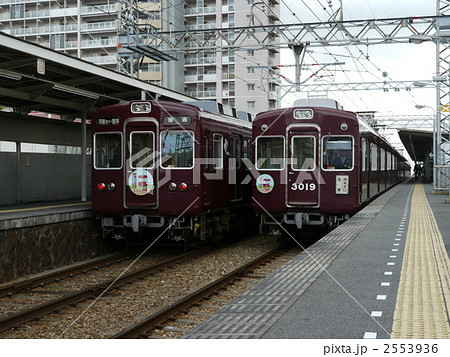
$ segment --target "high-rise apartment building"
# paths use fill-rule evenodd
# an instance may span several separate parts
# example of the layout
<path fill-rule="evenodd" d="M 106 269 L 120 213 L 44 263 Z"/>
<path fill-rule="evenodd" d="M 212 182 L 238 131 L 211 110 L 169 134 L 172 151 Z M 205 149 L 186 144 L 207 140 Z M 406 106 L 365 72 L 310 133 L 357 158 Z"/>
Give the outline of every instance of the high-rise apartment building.
<path fill-rule="evenodd" d="M 172 29 L 190 31 L 198 29 L 210 29 L 244 27 L 255 24 L 270 25 L 279 20 L 279 4 L 277 0 L 141 0 L 0 0 L 0 30 L 11 35 L 55 49 L 109 68 L 123 71 L 140 78 L 201 99 L 214 100 L 252 113 L 275 108 L 278 71 L 272 68 L 280 63 L 277 47 L 259 43 L 268 34 L 248 33 L 245 45 L 236 50 L 227 48 L 225 39 L 217 39 L 210 43 L 211 49 L 206 46 L 198 53 L 177 53 L 178 61 L 159 62 L 127 49 L 128 34 L 133 34 L 138 26 L 167 30 Z M 276 44 L 278 37 L 268 39 Z M 227 36 L 232 40 L 234 35 L 231 31 Z"/>
<path fill-rule="evenodd" d="M 249 31 L 243 47 L 238 49 L 227 50 L 227 43 L 234 41 L 235 32 L 228 33 L 229 38 L 219 38 L 220 43 L 210 43 L 214 47 L 214 51 L 208 51 L 208 45 L 203 51 L 185 56 L 185 93 L 203 99 L 214 99 L 225 104 L 253 113 L 274 108 L 276 104 L 277 70 L 271 69 L 278 65 L 280 60 L 278 51 L 275 46 L 271 47 L 269 42 L 262 41 L 268 33 L 253 33 Z M 277 0 L 185 0 L 185 26 L 187 31 L 203 29 L 246 27 L 254 24 L 261 25 L 275 24 L 279 19 L 279 5 Z M 269 40 L 276 44 L 278 38 L 274 37 Z"/>

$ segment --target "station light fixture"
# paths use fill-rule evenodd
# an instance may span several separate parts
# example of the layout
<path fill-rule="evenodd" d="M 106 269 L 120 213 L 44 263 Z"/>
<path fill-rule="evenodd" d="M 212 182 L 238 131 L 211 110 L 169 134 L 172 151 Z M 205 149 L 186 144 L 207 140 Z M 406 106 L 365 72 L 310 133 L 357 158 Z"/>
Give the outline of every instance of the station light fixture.
<path fill-rule="evenodd" d="M 20 74 L 10 71 L 4 69 L 0 69 L 0 77 L 3 77 L 8 79 L 17 80 L 21 80 L 22 78 L 22 76 Z"/>
<path fill-rule="evenodd" d="M 426 41 L 428 41 L 432 40 L 432 37 L 430 36 L 418 34 L 414 35 L 411 35 L 408 40 L 409 40 L 409 43 L 418 44 L 420 44 Z"/>
<path fill-rule="evenodd" d="M 86 97 L 92 99 L 98 99 L 100 96 L 92 92 L 87 91 L 74 87 L 64 85 L 60 84 L 53 84 L 53 89 L 63 92 L 80 96 Z"/>

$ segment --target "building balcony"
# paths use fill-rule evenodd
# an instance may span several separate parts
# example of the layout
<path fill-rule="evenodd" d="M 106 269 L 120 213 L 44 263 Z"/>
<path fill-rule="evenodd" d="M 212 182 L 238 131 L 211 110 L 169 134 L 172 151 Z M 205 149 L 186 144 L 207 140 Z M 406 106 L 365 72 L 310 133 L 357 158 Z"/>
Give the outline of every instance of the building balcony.
<path fill-rule="evenodd" d="M 72 33 L 76 33 L 78 30 L 78 24 L 74 23 L 65 26 L 49 25 L 50 26 L 19 28 L 13 28 L 8 31 L 8 33 L 14 36 L 24 36 L 47 35 L 53 34 Z M 109 22 L 104 22 L 84 24 L 81 25 L 81 31 L 90 33 L 98 31 L 104 33 L 108 31 L 115 31 L 117 30 L 115 21 Z"/>
<path fill-rule="evenodd" d="M 82 59 L 98 65 L 105 65 L 116 64 L 117 62 L 116 56 L 112 55 L 110 56 L 92 56 L 82 57 Z"/>
<path fill-rule="evenodd" d="M 95 39 L 85 40 L 81 41 L 81 48 L 84 49 L 93 49 L 98 48 L 103 49 L 107 47 L 112 47 L 117 48 L 118 42 L 118 38 L 101 39 L 99 38 L 100 39 Z M 66 41 L 64 47 L 60 47 L 56 46 L 55 49 L 59 50 L 60 49 L 64 49 L 69 50 L 78 48 L 78 41 Z"/>
<path fill-rule="evenodd" d="M 22 21 L 25 19 L 57 18 L 72 17 L 76 17 L 78 13 L 78 8 L 72 7 L 73 8 L 53 9 L 48 9 L 36 11 L 27 11 L 24 13 L 24 17 L 11 18 L 11 16 L 9 12 L 0 15 L 0 20 Z M 81 15 L 85 17 L 88 16 L 100 15 L 104 16 L 106 12 L 107 13 L 115 17 L 117 16 L 116 4 L 111 5 L 87 6 L 81 8 Z"/>
<path fill-rule="evenodd" d="M 190 57 L 185 59 L 185 66 L 193 65 L 198 66 L 196 65 L 201 65 L 205 64 L 207 65 L 214 64 L 217 62 L 217 58 L 214 56 L 210 56 L 212 57 L 200 58 L 194 57 Z"/>
<path fill-rule="evenodd" d="M 198 94 L 198 98 L 215 98 L 217 95 L 216 90 L 208 90 L 206 91 L 199 91 Z"/>
<path fill-rule="evenodd" d="M 214 23 L 207 23 L 203 24 L 189 24 L 185 26 L 188 31 L 204 30 L 207 29 L 214 29 L 216 28 L 216 24 Z"/>
<path fill-rule="evenodd" d="M 185 94 L 195 98 L 202 99 L 204 99 L 209 98 L 207 99 L 216 98 L 217 93 L 215 89 L 212 89 L 204 91 L 199 91 L 191 89 L 187 89 L 185 92 Z"/>
<path fill-rule="evenodd" d="M 216 12 L 216 6 L 209 6 L 205 7 L 185 8 L 185 15 L 188 16 L 192 15 L 193 16 L 203 15 L 214 14 L 215 16 Z"/>
<path fill-rule="evenodd" d="M 36 3 L 36 0 L 0 0 L 0 5 L 11 5 L 19 3 L 21 4 L 26 3 Z"/>
<path fill-rule="evenodd" d="M 206 74 L 202 75 L 185 75 L 185 82 L 216 82 L 217 76 L 217 74 Z"/>

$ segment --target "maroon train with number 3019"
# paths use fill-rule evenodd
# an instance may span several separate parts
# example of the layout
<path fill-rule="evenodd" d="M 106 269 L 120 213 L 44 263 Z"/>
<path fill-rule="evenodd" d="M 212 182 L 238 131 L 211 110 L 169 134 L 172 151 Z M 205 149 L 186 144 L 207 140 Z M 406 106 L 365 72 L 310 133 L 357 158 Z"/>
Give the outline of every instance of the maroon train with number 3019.
<path fill-rule="evenodd" d="M 282 233 L 281 225 L 286 231 L 295 231 L 307 225 L 332 227 L 347 219 L 375 197 L 404 179 L 409 172 L 410 168 L 405 159 L 385 140 L 364 121 L 354 113 L 342 110 L 336 101 L 323 101 L 314 107 L 314 103 L 296 102 L 294 107 L 264 112 L 256 115 L 253 125 L 253 138 L 255 145 L 255 168 L 257 173 L 253 190 L 253 207 L 261 216 L 261 228 L 275 234 Z"/>
<path fill-rule="evenodd" d="M 174 242 L 192 245 L 198 242 L 219 239 L 234 229 L 242 228 L 248 215 L 254 216 L 251 206 L 251 184 L 241 184 L 249 171 L 242 161 L 251 158 L 251 117 L 245 113 L 236 113 L 233 108 L 225 107 L 213 102 L 178 103 L 157 101 L 134 101 L 110 106 L 99 109 L 92 118 L 93 150 L 92 185 L 92 210 L 99 215 L 104 234 L 117 239 L 126 239 L 132 242 L 143 241 L 147 243 L 157 239 L 161 242 Z"/>

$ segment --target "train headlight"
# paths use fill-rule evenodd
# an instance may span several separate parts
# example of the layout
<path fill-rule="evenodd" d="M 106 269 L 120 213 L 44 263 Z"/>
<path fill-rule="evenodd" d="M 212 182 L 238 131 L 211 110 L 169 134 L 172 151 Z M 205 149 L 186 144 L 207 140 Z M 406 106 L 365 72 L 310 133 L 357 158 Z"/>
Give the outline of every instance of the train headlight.
<path fill-rule="evenodd" d="M 313 110 L 311 109 L 297 109 L 295 110 L 294 111 L 294 119 L 312 119 L 313 117 Z"/>
<path fill-rule="evenodd" d="M 97 185 L 98 189 L 98 190 L 103 191 L 106 187 L 107 186 L 103 183 L 100 183 Z"/>
<path fill-rule="evenodd" d="M 149 102 L 135 102 L 131 103 L 131 112 L 134 113 L 150 113 L 151 111 L 151 103 Z"/>
<path fill-rule="evenodd" d="M 348 125 L 346 123 L 342 123 L 340 127 L 342 131 L 346 131 L 348 129 Z"/>
<path fill-rule="evenodd" d="M 116 186 L 115 184 L 111 182 L 111 183 L 108 184 L 107 187 L 109 191 L 110 191 L 114 190 Z"/>
<path fill-rule="evenodd" d="M 168 186 L 170 191 L 175 191 L 177 187 L 176 183 L 173 182 L 168 185 L 170 186 Z"/>
<path fill-rule="evenodd" d="M 182 191 L 186 191 L 188 187 L 189 186 L 185 183 L 181 183 L 179 186 L 179 189 Z"/>

